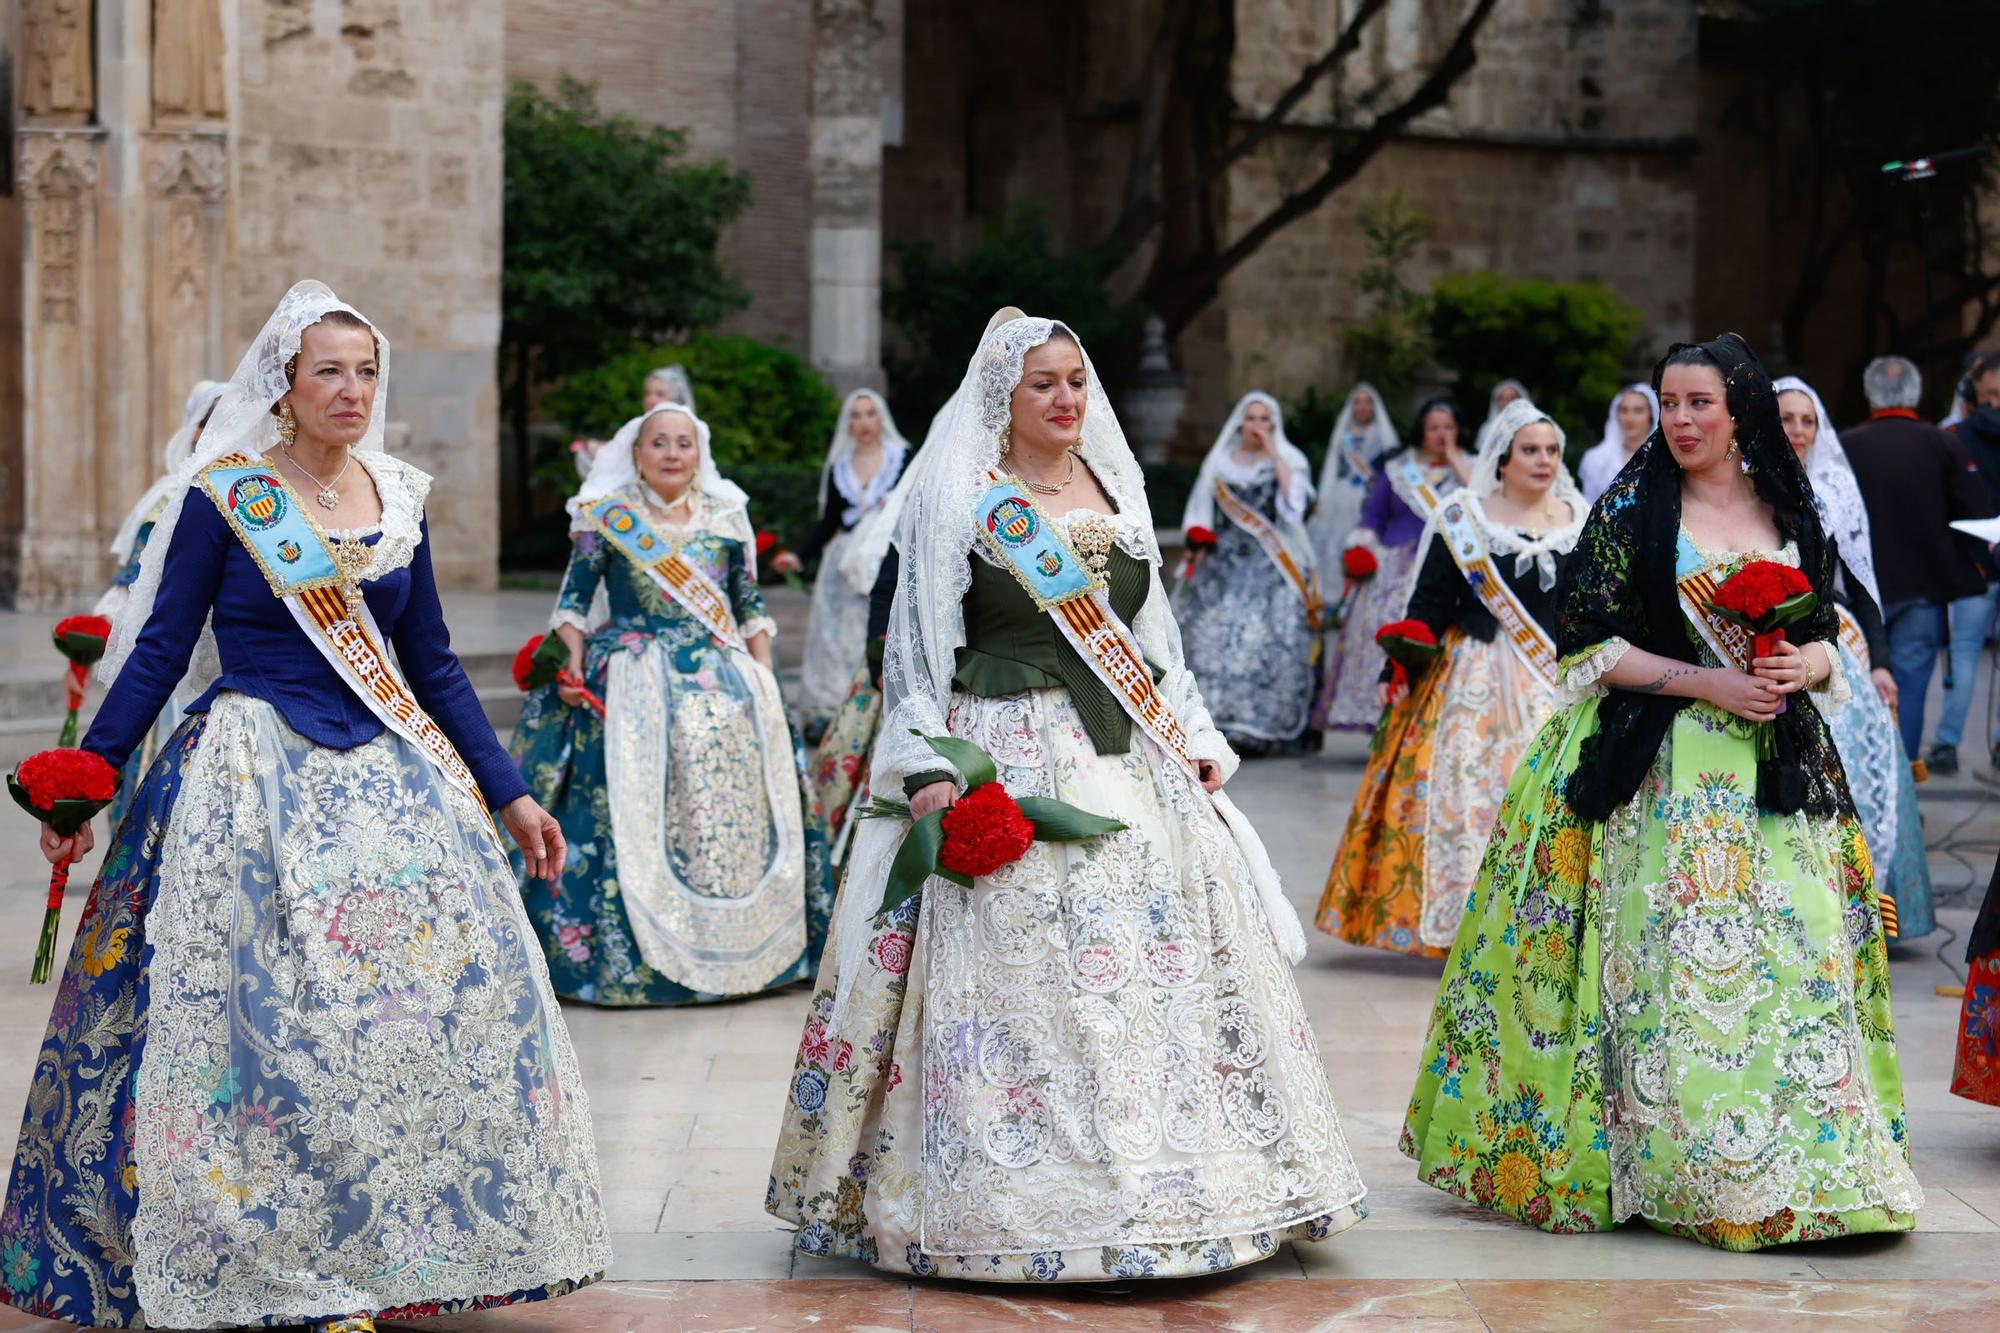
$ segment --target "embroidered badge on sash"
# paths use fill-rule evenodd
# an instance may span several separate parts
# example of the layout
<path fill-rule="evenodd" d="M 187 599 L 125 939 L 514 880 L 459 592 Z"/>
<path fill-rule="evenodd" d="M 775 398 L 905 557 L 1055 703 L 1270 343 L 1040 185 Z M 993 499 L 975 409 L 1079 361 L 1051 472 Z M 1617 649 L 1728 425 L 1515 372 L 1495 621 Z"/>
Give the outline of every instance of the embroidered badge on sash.
<path fill-rule="evenodd" d="M 1456 498 L 1444 504 L 1438 515 L 1440 536 L 1452 558 L 1482 606 L 1492 615 L 1521 661 L 1553 691 L 1559 678 L 1559 662 L 1554 643 L 1545 630 L 1530 616 L 1509 584 L 1499 575 L 1479 521 L 1464 501 Z"/>
<path fill-rule="evenodd" d="M 284 597 L 313 588 L 330 587 L 342 582 L 339 564 L 326 538 L 282 480 L 246 454 L 235 454 L 218 460 L 203 471 L 200 479 L 236 535 L 262 570 L 275 596 Z"/>
<path fill-rule="evenodd" d="M 589 522 L 612 546 L 731 649 L 747 648 L 726 594 L 706 573 L 678 553 L 667 541 L 656 534 L 647 520 L 628 504 L 614 496 L 584 511 Z"/>

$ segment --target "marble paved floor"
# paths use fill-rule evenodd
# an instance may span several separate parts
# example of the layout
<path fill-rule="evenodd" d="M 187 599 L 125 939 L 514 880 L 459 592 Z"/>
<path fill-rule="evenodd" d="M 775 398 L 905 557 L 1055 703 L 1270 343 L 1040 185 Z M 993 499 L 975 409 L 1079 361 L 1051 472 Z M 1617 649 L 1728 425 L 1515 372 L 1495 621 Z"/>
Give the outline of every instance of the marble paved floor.
<path fill-rule="evenodd" d="M 1443 1329 L 1803 1328 L 1833 1319 L 1880 1328 L 1994 1327 L 2000 1288 L 1972 1282 L 2000 1272 L 2000 1111 L 1953 1099 L 1946 1090 L 1957 1002 L 1933 993 L 1953 976 L 1928 942 L 1895 951 L 1896 1006 L 1918 1173 L 1930 1198 L 1914 1234 L 1732 1256 L 1638 1229 L 1597 1237 L 1549 1238 L 1421 1186 L 1393 1146 L 1440 964 L 1356 950 L 1317 935 L 1297 975 L 1369 1190 L 1370 1219 L 1325 1245 L 1304 1247 L 1227 1278 L 1112 1291 L 990 1289 L 893 1281 L 853 1264 L 792 1257 L 786 1234 L 760 1208 L 806 992 L 801 988 L 745 1002 L 674 1011 L 567 1010 L 592 1101 L 617 1257 L 609 1282 L 556 1304 L 437 1321 L 425 1327 L 471 1330 L 967 1329 L 1088 1326 L 1096 1330 L 1375 1328 L 1408 1322 Z M 1343 737 L 1320 758 L 1247 764 L 1231 790 L 1262 829 L 1296 906 L 1310 914 L 1359 774 L 1362 742 Z M 44 882 L 26 821 L 0 816 L 0 1119 L 21 1105 L 53 992 L 25 983 Z M 1964 889 L 1982 887 L 2000 844 L 2000 797 L 1964 780 L 1924 797 L 1935 874 L 1949 903 L 1939 916 L 1962 937 L 1972 917 Z M 61 1327 L 0 1311 L 0 1332 Z"/>

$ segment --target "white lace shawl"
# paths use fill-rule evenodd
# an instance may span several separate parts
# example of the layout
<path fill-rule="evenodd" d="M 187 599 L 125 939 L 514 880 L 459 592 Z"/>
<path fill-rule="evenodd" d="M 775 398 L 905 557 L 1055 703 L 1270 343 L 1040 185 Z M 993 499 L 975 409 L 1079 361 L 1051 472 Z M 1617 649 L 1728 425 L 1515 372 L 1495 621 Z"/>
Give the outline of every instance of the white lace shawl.
<path fill-rule="evenodd" d="M 1842 561 L 1880 608 L 1881 600 L 1873 564 L 1870 519 L 1859 484 L 1818 393 L 1806 382 L 1795 376 L 1785 376 L 1773 383 L 1775 393 L 1800 392 L 1810 398 L 1818 424 L 1817 433 L 1804 461 L 1816 506 L 1825 531 L 1836 541 Z"/>
<path fill-rule="evenodd" d="M 373 413 L 354 451 L 361 458 L 382 452 L 391 372 L 391 344 L 378 328 L 318 280 L 306 279 L 289 289 L 250 345 L 215 405 L 195 450 L 170 476 L 166 501 L 141 558 L 140 569 L 121 616 L 114 619 L 111 641 L 97 668 L 100 681 L 113 682 L 154 610 L 164 563 L 183 507 L 198 474 L 217 459 L 238 452 L 261 456 L 278 444 L 277 421 L 271 410 L 291 387 L 285 366 L 299 352 L 303 332 L 334 310 L 344 311 L 368 324 L 377 342 L 377 379 Z M 182 687 L 203 689 L 221 673 L 211 630 L 204 628 Z"/>
<path fill-rule="evenodd" d="M 146 521 L 169 497 L 175 479 L 182 465 L 192 453 L 203 418 L 228 387 L 227 382 L 203 380 L 197 382 L 186 400 L 181 425 L 169 438 L 163 450 L 163 472 L 127 513 L 109 549 L 121 564 L 129 558 L 138 533 Z"/>
<path fill-rule="evenodd" d="M 1279 522 L 1295 559 L 1310 558 L 1310 546 L 1303 529 L 1303 521 L 1314 494 L 1308 459 L 1285 435 L 1282 406 L 1269 393 L 1254 390 L 1244 395 L 1235 405 L 1204 458 L 1185 507 L 1181 527 L 1183 533 L 1197 526 L 1215 530 L 1215 488 L 1218 481 L 1238 485 L 1257 484 L 1272 476 L 1277 469 L 1268 456 L 1246 464 L 1235 456 L 1245 412 L 1252 403 L 1264 403 L 1273 418 L 1273 450 L 1284 458 L 1291 470 L 1291 484 L 1276 497 Z"/>
<path fill-rule="evenodd" d="M 1592 503 L 1607 489 L 1629 457 L 1618 418 L 1620 406 L 1627 395 L 1637 393 L 1645 398 L 1651 410 L 1648 434 L 1659 425 L 1659 408 L 1657 395 L 1650 383 L 1642 381 L 1626 385 L 1611 400 L 1604 429 L 1599 443 L 1587 450 L 1579 461 L 1578 476 L 1586 500 Z"/>
<path fill-rule="evenodd" d="M 896 426 L 887 401 L 873 389 L 861 388 L 852 391 L 840 406 L 837 428 L 820 475 L 818 498 L 819 514 L 824 515 L 833 492 L 844 502 L 843 525 L 850 528 L 885 499 L 897 482 L 909 445 Z M 863 397 L 872 401 L 879 413 L 881 460 L 877 471 L 864 485 L 853 470 L 852 457 L 858 444 L 852 432 L 851 417 L 854 404 Z"/>
<path fill-rule="evenodd" d="M 1354 424 L 1354 403 L 1359 394 L 1368 393 L 1376 407 L 1371 423 L 1360 432 L 1364 438 L 1358 450 L 1364 463 L 1369 466 L 1399 448 L 1401 443 L 1382 395 L 1371 383 L 1358 381 L 1345 400 L 1334 425 L 1317 486 L 1317 505 L 1308 525 L 1322 568 L 1329 569 L 1337 562 L 1347 538 L 1355 530 L 1373 473 L 1363 473 L 1348 456 L 1347 441 L 1356 431 Z"/>
<path fill-rule="evenodd" d="M 1571 514 L 1567 522 L 1531 537 L 1508 525 L 1497 523 L 1487 515 L 1482 500 L 1500 489 L 1499 461 L 1521 429 L 1537 422 L 1546 422 L 1555 429 L 1559 452 L 1565 439 L 1560 424 L 1524 397 L 1506 406 L 1482 434 L 1480 449 L 1474 459 L 1468 484 L 1453 491 L 1446 499 L 1462 498 L 1484 531 L 1488 547 L 1496 562 L 1507 555 L 1515 558 L 1514 574 L 1519 578 L 1535 568 L 1540 587 L 1545 591 L 1555 587 L 1558 557 L 1573 549 L 1590 511 L 1567 467 L 1560 464 L 1550 497 L 1567 503 Z M 1439 529 L 1438 513 L 1432 514 L 1418 543 L 1417 558 L 1412 568 L 1410 590 L 1414 589 Z"/>
<path fill-rule="evenodd" d="M 1028 352 L 1056 335 L 1076 336 L 1056 320 L 1024 317 L 1010 308 L 997 314 L 901 487 L 905 498 L 894 540 L 903 560 L 884 645 L 883 718 L 870 764 L 874 790 L 893 792 L 912 774 L 950 768 L 919 736 L 946 734 L 957 650 L 967 641 L 962 606 L 971 582 L 970 558 L 985 558 L 976 534 L 976 503 L 1000 464 L 1000 431 L 1011 419 L 1011 398 Z M 1160 575 L 1161 559 L 1141 471 L 1086 351 L 1087 385 L 1080 455 L 1123 518 L 1131 520 L 1151 575 L 1148 597 L 1130 626 L 1145 657 L 1165 672 L 1158 686 L 1187 733 L 1190 756 L 1216 761 L 1226 779 L 1237 768 L 1238 759 L 1216 727 L 1184 658 L 1181 639 Z M 837 1014 L 843 1012 L 865 950 L 888 868 L 905 828 L 895 820 L 868 820 L 859 826 L 833 933 L 839 942 Z M 1245 850 L 1281 946 L 1304 952 L 1297 921 L 1284 899 L 1275 873 L 1239 814 L 1230 822 Z"/>

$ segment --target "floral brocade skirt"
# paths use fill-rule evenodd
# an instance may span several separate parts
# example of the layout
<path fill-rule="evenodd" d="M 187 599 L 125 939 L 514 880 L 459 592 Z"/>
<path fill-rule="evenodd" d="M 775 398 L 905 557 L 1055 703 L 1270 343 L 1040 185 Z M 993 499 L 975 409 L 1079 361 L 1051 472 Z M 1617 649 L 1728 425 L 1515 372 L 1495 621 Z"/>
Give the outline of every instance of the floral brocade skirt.
<path fill-rule="evenodd" d="M 1597 730 L 1597 697 L 1559 712 L 1543 729 L 1515 771 L 1440 986 L 1400 1144 L 1434 1187 L 1554 1232 L 1602 1231 L 1636 1216 L 1655 1228 L 1735 1251 L 1846 1234 L 1910 1230 L 1923 1197 L 1911 1170 L 1903 1092 L 1894 1043 L 1884 934 L 1866 843 L 1854 818 L 1765 815 L 1754 803 L 1754 729 L 1704 703 L 1682 709 L 1636 797 L 1600 825 L 1580 822 L 1562 798 L 1583 741 Z"/>
<path fill-rule="evenodd" d="M 570 850 L 559 886 L 521 874 L 519 892 L 542 943 L 557 995 L 609 1007 L 670 1006 L 711 1002 L 776 989 L 811 977 L 830 902 L 811 877 L 823 860 L 818 840 L 807 830 L 793 741 L 767 673 L 753 680 L 751 659 L 701 640 L 691 643 L 612 629 L 593 635 L 586 646 L 584 681 L 610 711 L 562 704 L 552 683 L 528 694 L 511 751 L 536 798 L 559 822 Z"/>
<path fill-rule="evenodd" d="M 1936 926 L 1933 890 L 1914 780 L 1896 719 L 1870 679 L 1868 664 L 1843 639 L 1836 641 L 1838 662 L 1849 683 L 1850 701 L 1828 719 L 1828 729 L 1841 758 L 1860 824 L 1866 836 L 1879 890 L 1893 901 L 1896 912 L 1892 940 L 1912 941 L 1934 933 Z"/>
<path fill-rule="evenodd" d="M 1554 696 L 1501 637 L 1486 643 L 1453 629 L 1446 633 L 1439 659 L 1413 684 L 1408 698 L 1385 712 L 1316 914 L 1318 929 L 1358 945 L 1442 959 L 1452 943 L 1516 761 L 1554 708 Z"/>
<path fill-rule="evenodd" d="M 1355 591 L 1341 627 L 1327 633 L 1329 645 L 1320 697 L 1313 714 L 1313 725 L 1322 730 L 1372 731 L 1382 713 L 1378 695 L 1379 676 L 1388 659 L 1374 637 L 1381 627 L 1404 616 L 1418 547 L 1414 544 L 1384 548 L 1380 553 L 1378 572 Z"/>
<path fill-rule="evenodd" d="M 991 752 L 1010 792 L 1054 796 L 1127 823 L 1126 831 L 1076 844 L 1035 843 L 1026 856 L 967 889 L 933 878 L 920 895 L 870 922 L 867 946 L 849 951 L 861 975 L 842 978 L 838 917 L 798 1051 L 766 1207 L 796 1226 L 802 1254 L 855 1256 L 885 1270 L 1005 1283 L 1175 1276 L 1229 1269 L 1271 1256 L 1286 1239 L 1321 1239 L 1361 1217 L 1363 1193 L 1301 1000 L 1237 845 L 1197 784 L 1139 736 L 1128 754 L 1097 754 L 1067 693 L 1048 688 L 996 698 L 955 696 L 948 727 Z M 880 896 L 900 827 L 864 824 L 842 892 Z"/>
<path fill-rule="evenodd" d="M 345 752 L 313 745 L 290 730 L 268 704 L 226 692 L 163 745 L 112 839 L 86 903 L 40 1053 L 0 1226 L 1 1299 L 30 1314 L 97 1327 L 196 1328 L 279 1325 L 361 1312 L 413 1317 L 558 1296 L 600 1276 L 610 1258 L 588 1110 L 570 1043 L 491 821 L 409 744 L 390 733 Z"/>

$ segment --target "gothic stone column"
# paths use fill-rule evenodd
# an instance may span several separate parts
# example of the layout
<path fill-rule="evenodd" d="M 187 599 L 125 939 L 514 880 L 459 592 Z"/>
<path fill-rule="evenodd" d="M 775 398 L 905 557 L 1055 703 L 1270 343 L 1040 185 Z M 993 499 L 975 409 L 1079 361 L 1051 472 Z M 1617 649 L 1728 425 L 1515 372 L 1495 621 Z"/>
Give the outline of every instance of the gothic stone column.
<path fill-rule="evenodd" d="M 97 355 L 98 185 L 106 143 L 100 130 L 23 128 L 19 133 L 18 186 L 23 205 L 24 519 L 16 603 L 21 606 L 60 606 L 84 600 L 100 586 L 105 575 L 98 481 L 89 475 L 97 458 L 98 395 L 105 376 Z"/>
<path fill-rule="evenodd" d="M 876 48 L 881 30 L 876 0 L 815 0 L 815 17 L 810 162 L 812 179 L 811 284 L 811 360 L 842 392 L 862 385 L 880 387 L 880 291 L 883 79 Z"/>

